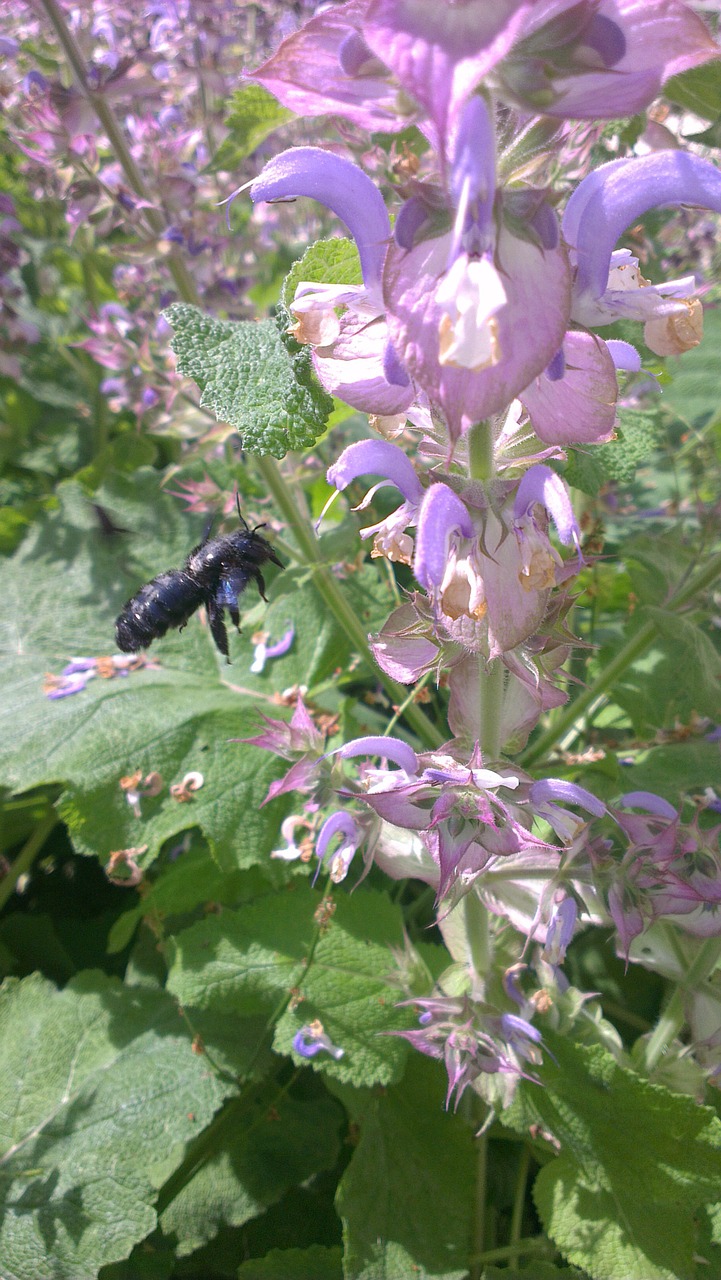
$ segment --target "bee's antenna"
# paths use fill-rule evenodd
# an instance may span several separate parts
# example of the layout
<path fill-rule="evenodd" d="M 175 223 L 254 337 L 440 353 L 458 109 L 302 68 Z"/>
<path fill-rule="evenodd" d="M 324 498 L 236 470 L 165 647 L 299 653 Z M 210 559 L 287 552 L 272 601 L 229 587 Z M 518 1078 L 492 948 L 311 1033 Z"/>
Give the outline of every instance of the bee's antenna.
<path fill-rule="evenodd" d="M 241 521 L 247 531 L 249 528 L 247 522 L 242 514 L 240 506 L 239 493 L 236 488 L 236 502 L 239 520 Z"/>

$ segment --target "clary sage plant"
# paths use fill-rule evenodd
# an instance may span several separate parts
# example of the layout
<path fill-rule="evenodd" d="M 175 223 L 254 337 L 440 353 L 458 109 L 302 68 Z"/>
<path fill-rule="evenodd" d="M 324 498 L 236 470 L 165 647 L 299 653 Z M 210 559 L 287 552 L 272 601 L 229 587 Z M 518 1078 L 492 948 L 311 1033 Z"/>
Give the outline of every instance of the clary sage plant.
<path fill-rule="evenodd" d="M 270 159 L 249 187 L 254 203 L 309 197 L 332 209 L 356 242 L 363 283 L 299 282 L 288 304 L 295 340 L 312 348 L 314 371 L 325 390 L 370 415 L 376 437 L 349 444 L 327 471 L 328 482 L 341 494 L 362 479 L 370 487 L 360 510 L 381 485 L 390 486 L 398 504 L 382 520 L 361 530 L 374 556 L 410 566 L 414 583 L 370 644 L 385 674 L 410 687 L 427 675 L 449 690 L 447 736 L 435 750 L 417 752 L 396 736 L 361 737 L 329 750 L 300 699 L 290 724 L 272 720 L 254 742 L 294 762 L 270 795 L 298 792 L 298 809 L 282 859 L 301 857 L 300 832 L 335 882 L 375 864 L 393 879 L 416 877 L 434 889 L 438 923 L 457 962 L 470 955 L 463 980 L 418 1001 L 419 1029 L 403 1033 L 418 1050 L 446 1062 L 449 1103 L 471 1087 L 495 1109 L 511 1102 L 514 1083 L 542 1059 L 544 1039 L 533 1017 L 539 1011 L 583 1025 L 589 995 L 571 992 L 561 964 L 574 935 L 591 924 L 614 930 L 619 955 L 643 962 L 642 936 L 661 921 L 697 938 L 721 937 L 721 866 L 717 832 L 648 790 L 629 790 L 608 804 L 585 788 L 553 776 L 536 779 L 514 761 L 545 713 L 569 698 L 564 668 L 576 640 L 567 624 L 576 576 L 588 562 L 568 487 L 555 468 L 567 449 L 612 441 L 623 380 L 642 371 L 642 356 L 630 340 L 602 336 L 615 321 L 635 321 L 646 347 L 659 355 L 679 354 L 701 342 L 703 319 L 695 276 L 650 283 L 622 234 L 650 209 L 685 204 L 721 213 L 721 175 L 713 163 L 679 147 L 608 161 L 576 182 L 577 121 L 611 119 L 646 108 L 667 77 L 718 56 L 704 23 L 686 4 L 508 3 L 355 0 L 322 11 L 283 44 L 253 76 L 299 116 L 332 112 L 361 132 L 419 130 L 428 146 L 397 187 L 390 210 L 369 173 L 333 150 L 298 145 Z M 667 1028 L 647 1044 L 649 1068 L 673 1038 Z M 714 1077 L 721 1059 L 701 1033 L 703 1069 Z M 295 1042 L 303 1057 L 325 1047 L 322 1030 Z M 516 962 L 505 967 L 507 937 L 500 920 L 517 931 Z"/>

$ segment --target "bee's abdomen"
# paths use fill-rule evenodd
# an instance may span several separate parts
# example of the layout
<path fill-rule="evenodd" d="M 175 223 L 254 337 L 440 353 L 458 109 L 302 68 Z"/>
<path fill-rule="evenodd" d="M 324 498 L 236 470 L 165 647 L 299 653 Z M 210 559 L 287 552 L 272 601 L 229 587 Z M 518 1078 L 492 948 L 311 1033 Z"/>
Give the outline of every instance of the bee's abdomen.
<path fill-rule="evenodd" d="M 169 629 L 182 627 L 205 599 L 207 592 L 184 571 L 166 571 L 142 587 L 134 597 L 126 603 L 116 622 L 116 643 L 122 652 L 135 652 L 148 646 L 154 639 L 162 637 Z"/>

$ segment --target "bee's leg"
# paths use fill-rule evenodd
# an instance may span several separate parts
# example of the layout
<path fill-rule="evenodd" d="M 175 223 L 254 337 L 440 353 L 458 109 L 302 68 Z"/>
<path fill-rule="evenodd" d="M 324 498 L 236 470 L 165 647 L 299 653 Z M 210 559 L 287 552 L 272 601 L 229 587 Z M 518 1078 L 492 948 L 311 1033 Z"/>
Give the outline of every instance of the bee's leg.
<path fill-rule="evenodd" d="M 206 602 L 210 630 L 217 648 L 225 657 L 230 664 L 227 632 L 224 619 L 224 609 L 218 605 L 213 597 L 209 597 Z"/>
<path fill-rule="evenodd" d="M 267 597 L 265 593 L 265 582 L 262 573 L 258 568 L 254 568 L 253 572 L 253 576 L 257 584 L 259 592 L 263 600 L 267 602 Z"/>
<path fill-rule="evenodd" d="M 232 622 L 239 634 L 240 634 L 240 617 L 237 600 L 230 603 L 227 606 L 230 616 Z"/>

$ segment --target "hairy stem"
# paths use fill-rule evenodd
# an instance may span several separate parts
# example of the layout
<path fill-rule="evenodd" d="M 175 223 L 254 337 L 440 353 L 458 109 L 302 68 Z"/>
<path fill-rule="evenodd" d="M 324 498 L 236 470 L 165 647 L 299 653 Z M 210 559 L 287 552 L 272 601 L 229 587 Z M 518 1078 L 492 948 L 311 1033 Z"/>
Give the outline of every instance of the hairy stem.
<path fill-rule="evenodd" d="M 471 478 L 487 482 L 493 479 L 495 473 L 494 460 L 494 440 L 491 425 L 488 421 L 482 421 L 473 425 L 469 431 L 467 437 L 469 460 L 469 473 Z"/>
<path fill-rule="evenodd" d="M 479 737 L 484 763 L 498 761 L 500 754 L 500 732 L 504 679 L 504 666 L 499 658 L 492 661 L 486 670 L 482 668 L 479 672 L 479 679 L 481 683 L 481 720 Z"/>

